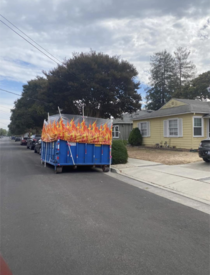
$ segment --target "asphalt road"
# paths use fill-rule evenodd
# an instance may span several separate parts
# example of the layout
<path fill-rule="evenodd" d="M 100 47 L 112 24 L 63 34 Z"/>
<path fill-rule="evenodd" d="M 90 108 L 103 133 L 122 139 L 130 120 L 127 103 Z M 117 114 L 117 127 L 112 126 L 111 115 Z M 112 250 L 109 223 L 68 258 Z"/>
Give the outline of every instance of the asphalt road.
<path fill-rule="evenodd" d="M 135 187 L 119 181 L 100 172 L 85 169 L 74 171 L 69 171 L 56 175 L 51 167 L 44 168 L 40 163 L 40 156 L 11 140 L 5 138 L 0 140 L 0 178 L 1 184 L 0 195 L 1 211 L 0 252 L 14 275 L 102 275 L 134 275 L 139 274 L 172 275 L 210 275 L 210 230 L 209 215 L 171 201 Z"/>

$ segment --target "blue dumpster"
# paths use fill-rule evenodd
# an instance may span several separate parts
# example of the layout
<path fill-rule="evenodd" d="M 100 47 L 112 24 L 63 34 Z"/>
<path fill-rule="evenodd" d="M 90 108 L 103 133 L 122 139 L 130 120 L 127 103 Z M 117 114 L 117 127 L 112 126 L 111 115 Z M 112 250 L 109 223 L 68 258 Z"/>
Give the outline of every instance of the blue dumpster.
<path fill-rule="evenodd" d="M 76 167 L 80 165 L 91 166 L 102 166 L 103 171 L 107 171 L 110 163 L 110 145 L 97 145 L 93 144 L 75 143 L 70 142 L 62 140 L 58 140 L 51 142 L 42 142 L 41 151 L 41 157 L 42 163 L 47 163 L 53 165 L 56 173 L 61 173 L 63 166 L 72 166 Z"/>
<path fill-rule="evenodd" d="M 102 167 L 103 171 L 107 171 L 110 164 L 112 136 L 112 121 L 108 119 L 95 118 L 89 117 L 83 117 L 76 115 L 65 114 L 55 115 L 48 117 L 48 121 L 44 121 L 42 133 L 41 159 L 42 163 L 48 163 L 54 166 L 56 173 L 62 172 L 62 168 L 65 166 L 71 166 L 76 167 L 80 165 L 98 166 Z"/>

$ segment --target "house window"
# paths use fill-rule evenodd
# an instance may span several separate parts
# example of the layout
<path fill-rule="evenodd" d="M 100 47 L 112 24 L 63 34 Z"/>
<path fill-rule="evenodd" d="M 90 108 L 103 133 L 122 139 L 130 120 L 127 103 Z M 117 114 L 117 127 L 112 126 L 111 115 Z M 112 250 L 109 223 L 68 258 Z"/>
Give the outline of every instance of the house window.
<path fill-rule="evenodd" d="M 148 123 L 144 122 L 142 123 L 141 124 L 141 132 L 142 136 L 147 136 L 147 124 Z"/>
<path fill-rule="evenodd" d="M 141 133 L 142 137 L 149 137 L 150 135 L 150 127 L 149 122 L 140 122 L 139 125 L 139 129 Z"/>
<path fill-rule="evenodd" d="M 183 123 L 182 118 L 173 118 L 175 119 L 171 119 L 165 120 L 163 122 L 163 131 L 164 137 L 183 137 Z"/>
<path fill-rule="evenodd" d="M 194 117 L 193 124 L 194 137 L 202 137 L 203 135 L 203 121 L 202 117 Z"/>
<path fill-rule="evenodd" d="M 119 126 L 115 125 L 117 126 L 113 126 L 112 133 L 112 137 L 115 138 L 119 138 Z"/>
<path fill-rule="evenodd" d="M 169 120 L 169 137 L 174 136 L 172 137 L 177 136 L 178 136 L 178 120 L 176 119 L 172 119 L 174 120 Z"/>

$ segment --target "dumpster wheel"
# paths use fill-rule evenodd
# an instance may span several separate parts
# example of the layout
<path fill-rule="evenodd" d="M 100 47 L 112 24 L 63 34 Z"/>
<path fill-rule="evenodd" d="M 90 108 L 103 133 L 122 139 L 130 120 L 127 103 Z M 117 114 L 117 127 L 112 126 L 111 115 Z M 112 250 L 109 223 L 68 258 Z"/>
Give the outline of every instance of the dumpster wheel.
<path fill-rule="evenodd" d="M 61 173 L 62 173 L 63 167 L 59 166 L 55 166 L 55 172 L 56 174 Z"/>
<path fill-rule="evenodd" d="M 109 167 L 108 167 L 104 165 L 105 166 L 102 166 L 103 173 L 104 172 L 109 172 Z"/>

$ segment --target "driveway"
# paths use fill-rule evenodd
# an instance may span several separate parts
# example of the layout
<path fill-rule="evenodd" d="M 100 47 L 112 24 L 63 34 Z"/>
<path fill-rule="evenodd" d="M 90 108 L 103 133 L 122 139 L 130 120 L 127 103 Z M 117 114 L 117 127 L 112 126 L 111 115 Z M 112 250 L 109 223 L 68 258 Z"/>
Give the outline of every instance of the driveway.
<path fill-rule="evenodd" d="M 97 171 L 84 169 L 72 171 L 67 171 L 59 175 L 55 175 L 53 169 L 49 167 L 43 167 L 40 163 L 40 156 L 14 142 L 7 139 L 0 139 L 0 183 L 1 219 L 0 252 L 14 275 L 84 275 L 88 274 L 95 275 L 124 275 L 128 274 L 137 275 L 142 274 L 153 275 L 175 275 L 179 274 L 190 275 L 209 275 L 209 215 L 135 187 Z"/>

